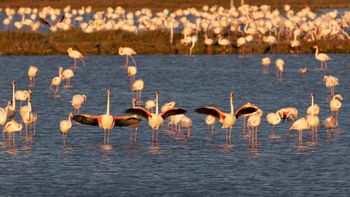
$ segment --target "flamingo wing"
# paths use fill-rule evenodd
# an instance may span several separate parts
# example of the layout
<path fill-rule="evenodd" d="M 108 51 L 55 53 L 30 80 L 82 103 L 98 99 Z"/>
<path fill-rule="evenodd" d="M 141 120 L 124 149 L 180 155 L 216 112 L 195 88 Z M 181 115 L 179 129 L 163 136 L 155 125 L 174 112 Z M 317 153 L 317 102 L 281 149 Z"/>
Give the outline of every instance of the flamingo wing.
<path fill-rule="evenodd" d="M 79 123 L 87 125 L 98 126 L 99 124 L 98 120 L 100 116 L 96 116 L 85 114 L 80 114 L 78 115 L 74 115 L 72 119 Z"/>
<path fill-rule="evenodd" d="M 185 114 L 187 111 L 183 109 L 176 108 L 172 108 L 170 109 L 169 109 L 161 113 L 162 118 L 164 119 L 170 116 L 181 114 Z"/>
<path fill-rule="evenodd" d="M 141 116 L 147 119 L 150 117 L 151 117 L 152 114 L 148 111 L 145 109 L 141 107 L 133 107 L 135 108 L 130 108 L 126 110 L 125 111 L 126 114 L 130 114 L 137 115 Z"/>
<path fill-rule="evenodd" d="M 39 20 L 42 24 L 47 25 L 50 27 L 52 26 L 47 20 L 41 17 L 39 17 Z"/>
<path fill-rule="evenodd" d="M 216 118 L 221 119 L 223 114 L 224 113 L 215 107 L 202 107 L 200 108 L 195 109 L 195 112 L 203 114 L 210 115 L 214 116 Z"/>
<path fill-rule="evenodd" d="M 60 19 L 59 19 L 57 23 L 61 22 L 65 19 L 65 15 L 64 13 Z"/>
<path fill-rule="evenodd" d="M 249 107 L 243 106 L 239 108 L 235 113 L 236 118 L 237 118 L 246 114 L 250 114 L 256 112 L 257 110 L 257 108 L 253 107 Z"/>
<path fill-rule="evenodd" d="M 138 124 L 141 120 L 140 118 L 129 116 L 114 116 L 113 118 L 115 122 L 115 126 L 119 126 L 120 127 L 124 126 L 128 126 L 136 124 Z"/>

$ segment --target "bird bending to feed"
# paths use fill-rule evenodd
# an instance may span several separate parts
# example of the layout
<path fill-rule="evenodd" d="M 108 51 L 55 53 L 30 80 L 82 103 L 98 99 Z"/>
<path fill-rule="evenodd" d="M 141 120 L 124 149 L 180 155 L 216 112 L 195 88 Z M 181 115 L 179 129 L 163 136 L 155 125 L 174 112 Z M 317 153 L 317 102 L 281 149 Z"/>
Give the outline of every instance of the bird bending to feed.
<path fill-rule="evenodd" d="M 277 112 L 282 119 L 282 122 L 284 122 L 286 118 L 289 122 L 292 122 L 296 120 L 298 116 L 298 110 L 296 108 L 292 107 L 285 107 L 287 108 L 282 108 L 277 111 L 276 114 Z"/>
<path fill-rule="evenodd" d="M 323 79 L 323 81 L 324 81 L 327 88 L 330 88 L 330 96 L 334 96 L 335 92 L 334 94 L 334 88 L 339 85 L 339 81 L 338 78 L 331 75 L 325 75 Z"/>
<path fill-rule="evenodd" d="M 207 115 L 205 119 L 205 122 L 208 127 L 208 133 L 211 135 L 209 136 L 213 136 L 214 128 L 216 120 L 216 119 L 215 117 L 211 115 Z"/>
<path fill-rule="evenodd" d="M 271 63 L 271 59 L 268 57 L 264 57 L 266 58 L 262 58 L 261 63 L 262 64 L 264 69 L 263 68 L 263 73 L 266 74 L 270 73 L 269 72 L 269 66 Z"/>
<path fill-rule="evenodd" d="M 331 114 L 330 116 L 326 118 L 323 122 L 323 126 L 327 129 L 327 137 L 330 138 L 332 137 L 332 132 L 333 130 L 338 128 L 338 120 L 337 122 Z"/>
<path fill-rule="evenodd" d="M 137 118 L 130 116 L 111 116 L 110 113 L 110 90 L 108 87 L 107 94 L 107 105 L 106 114 L 101 115 L 97 116 L 86 114 L 73 115 L 73 120 L 82 124 L 96 126 L 98 126 L 104 130 L 104 144 L 106 144 L 106 130 L 108 133 L 108 139 L 107 141 L 109 144 L 110 140 L 110 130 L 115 126 L 129 126 L 133 124 L 135 124 L 141 121 L 139 118 Z"/>
<path fill-rule="evenodd" d="M 28 70 L 29 82 L 29 86 L 34 86 L 36 77 L 37 77 L 38 72 L 38 68 L 35 66 L 30 65 Z"/>
<path fill-rule="evenodd" d="M 7 122 L 3 130 L 3 133 L 7 133 L 8 135 L 8 142 L 10 147 L 10 141 L 12 140 L 14 144 L 15 138 L 15 132 L 20 132 L 22 129 L 22 124 L 19 123 L 14 120 L 10 120 L 12 121 Z"/>
<path fill-rule="evenodd" d="M 129 56 L 132 60 L 135 66 L 137 66 L 136 62 L 132 55 L 136 55 L 136 53 L 132 48 L 126 47 L 119 47 L 118 52 L 118 54 L 122 56 L 124 55 L 126 56 L 125 69 L 128 65 L 128 58 Z"/>
<path fill-rule="evenodd" d="M 281 121 L 281 117 L 278 112 L 274 112 L 276 113 L 271 113 L 267 114 L 266 119 L 271 126 L 272 126 L 272 130 L 271 137 L 274 138 L 276 137 L 275 132 L 275 126 L 279 124 Z"/>
<path fill-rule="evenodd" d="M 73 117 L 72 111 L 71 113 L 70 111 L 68 118 L 68 120 L 64 120 L 60 121 L 60 130 L 62 134 L 64 145 L 65 147 L 66 143 L 66 140 L 69 132 L 72 126 L 71 118 Z"/>
<path fill-rule="evenodd" d="M 141 101 L 141 93 L 144 87 L 144 81 L 141 79 L 137 80 L 132 84 L 132 91 L 135 91 L 136 93 L 136 99 L 137 101 Z"/>
<path fill-rule="evenodd" d="M 59 70 L 59 76 L 53 78 L 51 82 L 50 89 L 50 90 L 54 90 L 52 88 L 52 86 L 56 86 L 56 90 L 54 91 L 54 95 L 58 95 L 58 90 L 62 80 L 62 75 L 63 67 L 60 67 Z"/>
<path fill-rule="evenodd" d="M 30 96 L 32 93 L 32 91 L 30 90 L 17 90 L 15 93 L 15 99 L 18 101 L 20 101 L 20 107 L 22 106 L 22 102 L 27 100 Z"/>
<path fill-rule="evenodd" d="M 135 79 L 135 76 L 137 72 L 137 67 L 135 66 L 128 66 L 127 70 L 129 78 L 130 78 L 130 84 L 131 90 Z"/>
<path fill-rule="evenodd" d="M 298 72 L 303 74 L 308 72 L 308 69 L 305 67 L 301 68 L 300 69 L 299 67 Z"/>
<path fill-rule="evenodd" d="M 73 111 L 77 111 L 77 114 L 79 114 L 79 111 L 82 105 L 86 102 L 87 98 L 86 95 L 77 94 L 73 96 L 71 102 L 74 110 L 72 111 L 75 112 Z"/>
<path fill-rule="evenodd" d="M 284 66 L 285 64 L 283 60 L 282 59 L 278 59 L 275 61 L 276 67 L 277 79 L 280 80 L 284 79 L 283 78 Z"/>
<path fill-rule="evenodd" d="M 66 86 L 64 87 L 71 87 L 70 79 L 74 76 L 74 71 L 71 69 L 65 69 L 64 71 L 63 69 L 62 75 L 62 79 L 65 79 L 66 81 Z"/>
<path fill-rule="evenodd" d="M 152 130 L 152 145 L 154 142 L 155 137 L 157 142 L 158 140 L 158 132 L 160 127 L 163 123 L 164 119 L 170 116 L 176 115 L 179 114 L 185 114 L 186 110 L 181 109 L 177 108 L 171 108 L 161 113 L 159 113 L 159 100 L 158 102 L 159 97 L 159 93 L 157 90 L 156 95 L 156 109 L 155 113 L 152 113 L 142 107 L 137 106 L 133 108 L 130 108 L 126 110 L 125 111 L 126 114 L 132 114 L 141 116 L 148 120 L 148 123 Z"/>
<path fill-rule="evenodd" d="M 75 68 L 77 66 L 76 62 L 77 64 L 76 60 L 79 59 L 81 61 L 82 61 L 84 67 L 86 64 L 84 58 L 84 57 L 81 52 L 80 52 L 76 50 L 71 49 L 73 48 L 68 48 L 67 50 L 69 57 L 73 58 L 74 60 L 74 66 Z"/>
<path fill-rule="evenodd" d="M 327 54 L 323 53 L 319 53 L 319 47 L 316 45 L 312 47 L 315 49 L 316 49 L 315 54 L 315 59 L 319 61 L 320 61 L 320 68 L 318 68 L 322 71 L 324 71 L 328 69 L 327 61 L 331 60 L 331 59 Z"/>

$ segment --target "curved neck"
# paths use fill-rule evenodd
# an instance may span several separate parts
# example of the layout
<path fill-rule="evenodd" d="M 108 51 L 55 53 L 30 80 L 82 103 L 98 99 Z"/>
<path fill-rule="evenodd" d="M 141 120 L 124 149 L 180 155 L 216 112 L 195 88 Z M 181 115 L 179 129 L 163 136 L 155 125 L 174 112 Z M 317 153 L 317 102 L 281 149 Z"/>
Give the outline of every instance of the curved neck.
<path fill-rule="evenodd" d="M 68 120 L 71 124 L 71 114 L 69 114 Z"/>
<path fill-rule="evenodd" d="M 106 114 L 109 115 L 110 113 L 110 92 L 108 89 L 107 98 L 107 105 Z"/>
<path fill-rule="evenodd" d="M 234 109 L 233 100 L 233 96 L 231 93 L 230 98 L 230 107 L 231 109 L 230 114 L 233 115 L 234 113 Z"/>
<path fill-rule="evenodd" d="M 316 46 L 315 56 L 317 56 L 319 51 L 318 46 Z"/>

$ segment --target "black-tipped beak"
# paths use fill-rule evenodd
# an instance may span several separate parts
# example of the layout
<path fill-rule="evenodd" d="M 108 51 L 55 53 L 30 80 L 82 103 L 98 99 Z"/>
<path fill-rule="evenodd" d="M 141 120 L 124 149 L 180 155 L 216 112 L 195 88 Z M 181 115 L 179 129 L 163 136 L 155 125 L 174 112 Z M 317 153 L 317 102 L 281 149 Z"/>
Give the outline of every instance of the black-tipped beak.
<path fill-rule="evenodd" d="M 284 123 L 286 118 L 286 115 L 283 115 L 282 119 L 282 123 Z"/>

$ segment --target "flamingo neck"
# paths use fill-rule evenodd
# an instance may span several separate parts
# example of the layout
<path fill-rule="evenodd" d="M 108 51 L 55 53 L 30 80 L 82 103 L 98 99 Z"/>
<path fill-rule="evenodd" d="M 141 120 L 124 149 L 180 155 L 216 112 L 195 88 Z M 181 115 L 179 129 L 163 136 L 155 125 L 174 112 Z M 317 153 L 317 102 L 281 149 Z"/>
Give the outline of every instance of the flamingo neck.
<path fill-rule="evenodd" d="M 314 116 L 314 96 L 312 94 L 311 99 L 312 97 L 312 110 L 311 115 Z"/>
<path fill-rule="evenodd" d="M 230 98 L 230 106 L 231 110 L 230 114 L 233 115 L 234 113 L 234 108 L 233 101 L 233 97 L 231 93 Z"/>
<path fill-rule="evenodd" d="M 156 93 L 156 114 L 157 116 L 159 112 L 158 101 L 158 93 Z"/>
<path fill-rule="evenodd" d="M 16 107 L 15 94 L 15 84 L 13 84 L 12 91 L 13 95 L 11 96 L 13 96 L 12 101 L 13 109 L 17 108 Z"/>
<path fill-rule="evenodd" d="M 319 51 L 318 46 L 316 46 L 315 57 L 318 56 Z"/>
<path fill-rule="evenodd" d="M 106 114 L 109 115 L 110 113 L 110 93 L 108 90 L 107 99 L 107 105 Z"/>
<path fill-rule="evenodd" d="M 71 123 L 71 114 L 70 112 L 68 119 L 69 123 Z"/>

